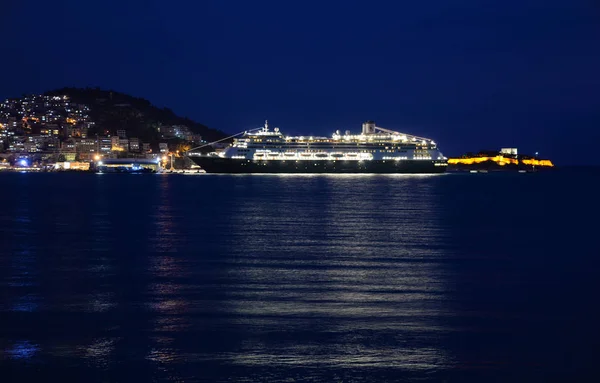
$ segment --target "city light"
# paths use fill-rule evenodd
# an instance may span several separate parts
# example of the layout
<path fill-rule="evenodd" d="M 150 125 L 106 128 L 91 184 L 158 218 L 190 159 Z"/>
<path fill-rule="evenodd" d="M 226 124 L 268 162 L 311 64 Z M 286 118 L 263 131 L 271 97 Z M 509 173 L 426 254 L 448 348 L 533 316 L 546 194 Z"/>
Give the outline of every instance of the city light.
<path fill-rule="evenodd" d="M 23 159 L 19 161 L 19 164 L 23 167 L 27 167 L 28 165 L 28 164 L 27 160 Z"/>
<path fill-rule="evenodd" d="M 95 155 L 94 159 L 96 160 L 94 161 L 100 161 L 101 157 L 99 155 Z"/>

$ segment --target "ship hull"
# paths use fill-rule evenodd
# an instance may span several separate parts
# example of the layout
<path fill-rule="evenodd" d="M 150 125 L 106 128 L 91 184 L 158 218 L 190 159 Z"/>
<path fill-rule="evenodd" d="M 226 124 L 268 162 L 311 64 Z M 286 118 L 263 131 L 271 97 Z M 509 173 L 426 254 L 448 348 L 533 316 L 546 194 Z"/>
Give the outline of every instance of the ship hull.
<path fill-rule="evenodd" d="M 190 159 L 208 173 L 223 173 L 227 174 L 250 173 L 320 173 L 324 174 L 331 173 L 376 173 L 385 174 L 406 173 L 421 174 L 442 173 L 446 171 L 445 161 L 409 160 L 403 160 L 399 161 L 391 160 L 379 161 L 375 160 L 367 161 L 347 161 L 341 160 L 337 161 L 283 160 L 266 160 L 258 161 L 242 159 L 234 159 L 211 156 L 191 156 Z"/>

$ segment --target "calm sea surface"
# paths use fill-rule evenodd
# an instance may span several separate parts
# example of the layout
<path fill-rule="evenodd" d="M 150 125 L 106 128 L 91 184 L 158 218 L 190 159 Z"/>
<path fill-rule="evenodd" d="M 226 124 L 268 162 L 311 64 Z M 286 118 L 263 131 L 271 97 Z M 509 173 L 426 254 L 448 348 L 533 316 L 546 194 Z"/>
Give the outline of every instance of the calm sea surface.
<path fill-rule="evenodd" d="M 390 381 L 502 382 L 566 382 L 599 381 L 600 333 L 600 222 L 599 170 L 527 174 L 451 174 L 431 176 L 186 175 L 0 174 L 0 382 L 76 381 L 87 382 L 197 382 L 367 382 Z"/>

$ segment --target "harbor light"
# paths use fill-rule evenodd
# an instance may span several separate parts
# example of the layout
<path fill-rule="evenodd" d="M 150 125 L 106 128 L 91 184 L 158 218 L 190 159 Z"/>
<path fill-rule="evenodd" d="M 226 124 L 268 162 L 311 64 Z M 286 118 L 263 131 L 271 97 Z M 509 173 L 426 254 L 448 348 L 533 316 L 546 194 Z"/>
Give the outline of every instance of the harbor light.
<path fill-rule="evenodd" d="M 162 161 L 167 161 L 168 157 L 167 159 L 167 156 L 163 156 L 162 159 Z"/>
<path fill-rule="evenodd" d="M 95 155 L 94 160 L 96 161 L 100 161 L 101 157 L 99 155 Z"/>

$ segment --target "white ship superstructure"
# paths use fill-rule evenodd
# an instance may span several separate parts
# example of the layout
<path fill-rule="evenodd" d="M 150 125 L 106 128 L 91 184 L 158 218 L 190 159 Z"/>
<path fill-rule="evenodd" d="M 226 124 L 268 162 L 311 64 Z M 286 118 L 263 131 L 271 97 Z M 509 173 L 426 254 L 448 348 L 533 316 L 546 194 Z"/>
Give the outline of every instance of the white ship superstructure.
<path fill-rule="evenodd" d="M 330 137 L 300 136 L 285 136 L 277 128 L 270 130 L 267 121 L 263 127 L 224 138 L 223 140 L 239 136 L 233 143 L 222 151 L 205 154 L 190 152 L 188 157 L 208 173 L 374 173 L 444 173 L 447 166 L 447 159 L 438 149 L 434 140 L 377 127 L 374 122 L 368 121 L 363 124 L 361 134 L 352 134 L 347 130 L 343 135 L 338 131 Z"/>
<path fill-rule="evenodd" d="M 295 137 L 283 135 L 278 128 L 270 130 L 267 121 L 259 131 L 248 133 L 234 140 L 233 144 L 218 154 L 223 158 L 258 161 L 388 161 L 434 161 L 437 166 L 446 166 L 446 158 L 438 149 L 433 140 L 377 127 L 373 121 L 368 121 L 363 124 L 361 134 L 352 134 L 347 130 L 343 135 L 338 131 L 329 137 L 299 136 Z"/>

